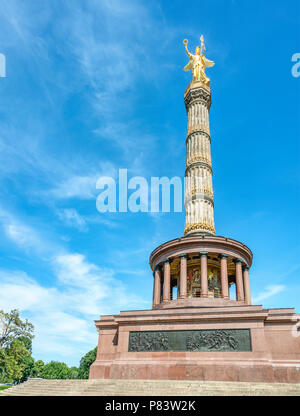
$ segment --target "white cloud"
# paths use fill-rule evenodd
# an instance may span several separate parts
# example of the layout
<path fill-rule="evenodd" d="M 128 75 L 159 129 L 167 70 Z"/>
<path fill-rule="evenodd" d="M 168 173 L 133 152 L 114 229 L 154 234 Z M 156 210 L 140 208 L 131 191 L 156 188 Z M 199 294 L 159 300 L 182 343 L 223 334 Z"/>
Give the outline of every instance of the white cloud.
<path fill-rule="evenodd" d="M 260 293 L 256 296 L 253 298 L 253 302 L 256 303 L 260 302 L 269 298 L 285 290 L 285 286 L 283 285 L 270 285 L 266 287 L 264 291 Z"/>
<path fill-rule="evenodd" d="M 48 288 L 40 286 L 35 280 L 31 278 L 25 273 L 21 271 L 8 271 L 0 270 L 0 279 L 1 283 L 0 300 L 1 308 L 5 310 L 16 308 L 24 310 L 30 310 L 32 311 L 39 310 L 41 305 L 49 305 L 56 301 L 57 297 L 57 292 L 55 288 Z"/>
<path fill-rule="evenodd" d="M 83 232 L 88 230 L 87 224 L 85 218 L 78 213 L 74 208 L 68 208 L 70 209 L 66 209 L 58 210 L 57 212 L 58 216 L 66 225 L 77 228 L 79 231 L 83 231 Z"/>
<path fill-rule="evenodd" d="M 91 175 L 89 176 L 73 176 L 62 182 L 58 186 L 47 192 L 49 195 L 59 199 L 75 198 L 86 199 L 91 199 L 95 198 L 96 182 L 99 175 Z"/>
<path fill-rule="evenodd" d="M 80 342 L 86 344 L 90 344 L 95 343 L 95 331 L 93 331 L 92 318 L 90 321 L 84 318 L 76 316 L 76 312 L 72 306 L 72 301 L 66 292 L 66 288 L 60 289 L 53 287 L 47 287 L 43 286 L 34 279 L 19 271 L 10 271 L 0 270 L 0 277 L 1 285 L 0 300 L 1 308 L 7 311 L 16 308 L 34 324 L 35 328 L 34 350 L 38 353 L 49 353 L 54 355 L 64 353 L 65 349 L 70 350 L 70 343 L 75 342 Z M 72 346 L 75 353 L 76 344 Z"/>
<path fill-rule="evenodd" d="M 56 199 L 66 199 L 70 198 L 89 199 L 96 199 L 96 183 L 99 177 L 104 176 L 108 176 L 114 178 L 116 177 L 116 167 L 110 162 L 103 162 L 97 171 L 93 168 L 92 170 L 93 172 L 87 175 L 70 175 L 65 179 L 59 182 L 57 186 L 47 191 L 45 194 Z"/>
<path fill-rule="evenodd" d="M 101 224 L 106 226 L 109 228 L 119 228 L 123 225 L 115 220 L 113 220 L 109 219 L 104 216 L 105 214 L 98 213 L 95 215 L 86 217 L 86 221 L 89 223 Z"/>
<path fill-rule="evenodd" d="M 130 293 L 125 285 L 117 278 L 114 270 L 102 268 L 95 264 L 88 261 L 85 256 L 79 253 L 71 253 L 59 245 L 51 242 L 29 225 L 25 225 L 1 209 L 0 219 L 10 240 L 26 251 L 30 249 L 33 254 L 41 256 L 49 270 L 46 269 L 46 280 L 42 275 L 37 279 L 19 270 L 0 270 L 1 289 L 0 294 L 0 304 L 2 309 L 7 310 L 17 308 L 21 310 L 22 314 L 34 324 L 36 337 L 33 343 L 34 354 L 36 358 L 51 357 L 55 359 L 63 359 L 74 364 L 80 350 L 84 352 L 96 345 L 97 335 L 93 321 L 101 314 L 109 314 L 125 309 L 134 309 L 148 306 L 148 302 L 141 298 Z"/>
<path fill-rule="evenodd" d="M 85 281 L 85 278 L 91 279 L 91 284 L 95 279 L 94 273 L 97 273 L 100 269 L 95 265 L 87 262 L 84 256 L 80 254 L 76 253 L 77 254 L 71 254 L 59 255 L 52 260 L 57 271 L 58 277 L 63 283 L 72 284 L 77 285 L 75 286 L 85 287 L 89 285 L 89 281 Z M 96 279 L 97 281 L 98 276 L 97 274 Z"/>
<path fill-rule="evenodd" d="M 0 270 L 0 277 L 1 284 L 0 299 L 1 309 L 8 310 L 17 308 L 34 324 L 36 336 L 33 343 L 34 354 L 37 358 L 50 355 L 55 359 L 61 356 L 66 356 L 70 361 L 73 357 L 78 357 L 78 349 L 87 350 L 95 345 L 97 341 L 97 334 L 93 320 L 98 318 L 100 314 L 110 314 L 123 309 L 131 309 L 144 307 L 149 303 L 141 298 L 130 293 L 120 280 L 116 279 L 114 270 L 103 270 L 93 263 L 89 263 L 83 255 L 76 253 L 60 255 L 52 259 L 52 264 L 56 273 L 57 280 L 47 287 L 33 278 L 20 271 L 14 271 Z"/>
<path fill-rule="evenodd" d="M 93 263 L 89 263 L 83 255 L 78 253 L 72 253 L 70 254 L 60 255 L 53 259 L 53 265 L 57 275 L 58 279 L 64 286 L 68 286 L 68 290 L 65 294 L 76 307 L 76 310 L 86 314 L 95 314 L 99 313 L 99 307 L 107 311 L 119 310 L 130 305 L 130 308 L 147 303 L 139 297 L 128 293 L 126 288 L 120 280 L 115 278 L 114 270 L 101 268 Z"/>
<path fill-rule="evenodd" d="M 7 237 L 14 243 L 21 248 L 26 252 L 32 251 L 36 254 L 42 255 L 49 259 L 55 253 L 60 252 L 65 250 L 56 242 L 57 241 L 53 242 L 49 237 L 47 238 L 30 225 L 27 225 L 22 222 L 13 215 L 0 207 L 0 222 L 2 226 Z"/>
<path fill-rule="evenodd" d="M 12 223 L 4 225 L 4 226 L 7 236 L 19 245 L 35 246 L 37 243 L 38 239 L 36 235 L 35 236 L 30 227 L 18 224 L 17 224 Z"/>

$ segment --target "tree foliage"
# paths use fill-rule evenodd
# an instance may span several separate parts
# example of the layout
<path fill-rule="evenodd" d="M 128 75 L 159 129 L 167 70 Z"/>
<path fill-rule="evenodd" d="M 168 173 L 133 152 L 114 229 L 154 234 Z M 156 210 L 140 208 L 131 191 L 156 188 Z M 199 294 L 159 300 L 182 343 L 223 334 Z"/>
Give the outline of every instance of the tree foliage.
<path fill-rule="evenodd" d="M 88 379 L 89 375 L 89 370 L 92 363 L 96 360 L 97 348 L 96 346 L 95 348 L 90 351 L 81 358 L 79 367 L 78 372 L 78 378 L 81 379 Z"/>
<path fill-rule="evenodd" d="M 15 339 L 19 338 L 24 337 L 32 340 L 34 336 L 33 333 L 34 327 L 28 320 L 22 321 L 19 315 L 19 310 L 15 309 L 6 314 L 3 310 L 0 310 L 0 349 L 10 346 Z"/>
<path fill-rule="evenodd" d="M 11 383 L 26 380 L 31 374 L 34 364 L 34 360 L 31 356 L 33 333 L 34 326 L 27 320 L 24 321 L 20 318 L 18 309 L 14 309 L 7 313 L 0 309 L 0 381 L 2 382 Z"/>
<path fill-rule="evenodd" d="M 34 367 L 35 363 L 34 358 L 30 355 L 26 356 L 25 355 L 23 359 L 24 369 L 22 375 L 17 381 L 22 382 L 26 381 L 29 377 L 33 377 Z"/>
<path fill-rule="evenodd" d="M 70 369 L 71 374 L 71 378 L 73 379 L 77 379 L 78 378 L 78 374 L 79 370 L 77 367 L 73 366 Z"/>
<path fill-rule="evenodd" d="M 44 363 L 42 360 L 39 360 L 35 361 L 33 370 L 31 374 L 31 377 L 42 377 L 42 372 L 45 364 Z"/>
<path fill-rule="evenodd" d="M 72 368 L 69 368 L 66 363 L 56 361 L 52 361 L 45 365 L 44 365 L 41 371 L 41 377 L 47 379 L 67 379 L 76 378 L 77 374 L 77 372 L 72 371 Z"/>
<path fill-rule="evenodd" d="M 17 339 L 12 341 L 9 345 L 1 349 L 0 350 L 0 381 L 3 383 L 12 383 L 21 380 L 23 377 L 24 372 L 27 366 L 30 365 L 27 358 L 30 358 L 30 352 L 26 348 L 22 341 Z"/>

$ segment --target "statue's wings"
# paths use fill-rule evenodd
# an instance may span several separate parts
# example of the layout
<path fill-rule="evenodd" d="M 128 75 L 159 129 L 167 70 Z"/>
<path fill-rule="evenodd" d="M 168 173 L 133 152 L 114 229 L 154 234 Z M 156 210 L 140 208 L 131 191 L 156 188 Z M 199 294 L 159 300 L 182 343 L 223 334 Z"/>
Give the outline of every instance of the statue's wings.
<path fill-rule="evenodd" d="M 202 57 L 203 61 L 203 62 L 205 66 L 205 68 L 208 68 L 214 66 L 215 64 L 214 62 L 208 59 L 204 56 Z"/>
<path fill-rule="evenodd" d="M 189 63 L 184 67 L 184 71 L 188 71 L 192 69 L 193 67 L 193 60 L 194 59 L 190 58 Z"/>

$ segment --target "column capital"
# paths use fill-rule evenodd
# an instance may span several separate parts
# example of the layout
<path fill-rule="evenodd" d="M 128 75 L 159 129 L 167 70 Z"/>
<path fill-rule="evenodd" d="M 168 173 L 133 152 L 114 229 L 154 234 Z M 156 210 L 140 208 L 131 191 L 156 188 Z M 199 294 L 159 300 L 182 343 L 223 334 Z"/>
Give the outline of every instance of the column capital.
<path fill-rule="evenodd" d="M 208 256 L 208 252 L 199 252 L 199 253 L 201 257 L 204 256 Z"/>
<path fill-rule="evenodd" d="M 241 263 L 243 263 L 243 260 L 239 258 L 237 258 L 232 261 L 236 264 Z"/>
<path fill-rule="evenodd" d="M 220 253 L 218 257 L 221 259 L 223 258 L 227 258 L 230 257 L 226 254 L 221 253 L 221 255 Z"/>
<path fill-rule="evenodd" d="M 243 272 L 244 270 L 248 270 L 251 268 L 247 265 L 244 265 L 242 268 Z"/>
<path fill-rule="evenodd" d="M 182 258 L 186 258 L 187 259 L 188 258 L 188 254 L 184 253 L 183 254 L 179 254 L 179 256 L 177 257 Z"/>
<path fill-rule="evenodd" d="M 169 263 L 169 264 L 174 260 L 170 258 L 166 258 L 162 261 L 164 264 Z"/>
<path fill-rule="evenodd" d="M 159 264 L 154 267 L 154 271 L 161 270 L 162 266 Z"/>

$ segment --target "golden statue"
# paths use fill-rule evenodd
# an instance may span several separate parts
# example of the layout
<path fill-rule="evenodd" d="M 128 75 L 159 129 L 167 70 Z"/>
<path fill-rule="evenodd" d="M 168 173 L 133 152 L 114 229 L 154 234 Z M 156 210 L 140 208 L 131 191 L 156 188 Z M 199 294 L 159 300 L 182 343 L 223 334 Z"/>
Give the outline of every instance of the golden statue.
<path fill-rule="evenodd" d="M 193 77 L 193 81 L 199 81 L 209 86 L 210 80 L 205 73 L 205 69 L 214 66 L 215 63 L 205 57 L 206 47 L 205 49 L 203 34 L 200 38 L 201 46 L 197 46 L 195 51 L 195 55 L 189 52 L 187 46 L 189 41 L 186 39 L 183 40 L 183 44 L 185 45 L 186 52 L 190 59 L 188 64 L 184 68 L 185 71 L 192 70 Z"/>

